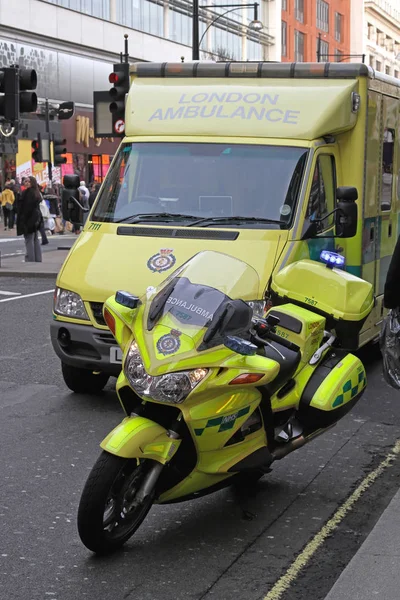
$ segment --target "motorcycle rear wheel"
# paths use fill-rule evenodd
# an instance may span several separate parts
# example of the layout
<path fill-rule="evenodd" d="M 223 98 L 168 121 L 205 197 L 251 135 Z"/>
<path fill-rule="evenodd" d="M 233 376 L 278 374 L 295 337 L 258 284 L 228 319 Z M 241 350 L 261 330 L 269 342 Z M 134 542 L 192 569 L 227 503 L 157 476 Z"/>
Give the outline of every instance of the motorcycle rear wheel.
<path fill-rule="evenodd" d="M 86 482 L 80 501 L 77 520 L 79 536 L 86 547 L 97 554 L 108 554 L 119 548 L 133 535 L 145 518 L 154 501 L 154 491 L 141 502 L 135 502 L 135 495 L 140 488 L 153 461 L 121 458 L 103 451 L 96 462 Z"/>

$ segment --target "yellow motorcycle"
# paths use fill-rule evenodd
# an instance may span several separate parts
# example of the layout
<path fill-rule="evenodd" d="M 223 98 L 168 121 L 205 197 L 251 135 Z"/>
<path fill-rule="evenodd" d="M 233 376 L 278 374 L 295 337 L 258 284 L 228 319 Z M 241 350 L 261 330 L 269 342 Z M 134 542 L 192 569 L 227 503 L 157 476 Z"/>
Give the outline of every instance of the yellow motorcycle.
<path fill-rule="evenodd" d="M 327 251 L 322 258 L 327 264 L 304 259 L 285 267 L 274 277 L 270 291 L 274 304 L 267 312 L 255 317 L 254 301 L 264 295 L 257 272 L 245 262 L 217 252 L 203 251 L 178 269 L 157 288 L 150 288 L 142 299 L 125 292 L 118 292 L 105 303 L 104 318 L 123 352 L 123 367 L 117 382 L 117 393 L 127 417 L 100 443 L 103 451 L 88 477 L 81 499 L 78 514 L 78 529 L 82 542 L 95 553 L 107 553 L 121 546 L 133 535 L 154 503 L 162 504 L 191 499 L 234 483 L 244 485 L 268 472 L 272 464 L 327 430 L 349 411 L 360 398 L 366 386 L 366 372 L 359 359 L 344 348 L 357 347 L 359 333 L 373 305 L 372 285 L 340 269 L 342 256 Z"/>

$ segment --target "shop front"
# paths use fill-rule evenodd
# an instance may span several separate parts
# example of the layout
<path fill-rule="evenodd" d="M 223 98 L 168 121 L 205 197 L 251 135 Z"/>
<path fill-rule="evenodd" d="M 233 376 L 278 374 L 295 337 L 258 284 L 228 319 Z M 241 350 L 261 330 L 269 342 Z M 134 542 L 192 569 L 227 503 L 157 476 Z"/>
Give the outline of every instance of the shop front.
<path fill-rule="evenodd" d="M 88 184 L 95 182 L 102 182 L 107 172 L 111 162 L 120 142 L 120 138 L 95 138 L 94 134 L 93 117 L 93 112 L 78 110 L 70 120 L 60 122 L 61 126 L 62 137 L 66 139 L 67 155 L 67 163 L 61 167 L 62 175 L 69 174 L 79 174 L 80 178 Z"/>

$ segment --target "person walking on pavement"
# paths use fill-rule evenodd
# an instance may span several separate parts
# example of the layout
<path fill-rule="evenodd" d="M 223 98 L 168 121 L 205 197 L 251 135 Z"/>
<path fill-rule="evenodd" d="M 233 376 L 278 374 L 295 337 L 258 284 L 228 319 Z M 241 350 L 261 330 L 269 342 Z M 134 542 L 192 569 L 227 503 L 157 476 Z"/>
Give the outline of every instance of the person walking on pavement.
<path fill-rule="evenodd" d="M 39 230 L 41 237 L 41 245 L 45 245 L 49 243 L 47 238 L 46 231 L 46 225 L 47 221 L 50 216 L 50 213 L 47 205 L 43 197 L 44 192 L 46 184 L 42 184 L 41 188 L 39 188 L 39 192 L 41 197 L 40 205 L 39 205 L 42 216 L 41 224 Z"/>
<path fill-rule="evenodd" d="M 98 192 L 100 188 L 101 187 L 99 183 L 93 183 L 91 187 L 91 191 L 89 197 L 89 208 L 91 209 L 97 196 Z"/>
<path fill-rule="evenodd" d="M 10 188 L 12 191 L 14 195 L 15 199 L 13 206 L 13 220 L 14 226 L 15 226 L 17 218 L 16 212 L 19 199 L 20 195 L 20 187 L 18 183 L 13 179 L 11 179 L 10 182 Z"/>
<path fill-rule="evenodd" d="M 1 204 L 3 213 L 4 221 L 4 230 L 13 229 L 14 225 L 14 207 L 15 197 L 13 192 L 11 188 L 11 183 L 7 181 L 6 186 L 1 195 Z"/>
<path fill-rule="evenodd" d="M 77 189 L 79 190 L 81 203 L 84 209 L 88 210 L 84 211 L 82 216 L 83 220 L 83 224 L 84 226 L 87 219 L 87 218 L 89 210 L 89 199 L 90 195 L 89 190 L 86 186 L 86 184 L 84 180 L 80 181 L 80 187 Z"/>
<path fill-rule="evenodd" d="M 17 235 L 24 235 L 26 249 L 25 262 L 42 262 L 42 256 L 38 234 L 43 219 L 40 209 L 41 195 L 35 177 L 32 176 L 25 179 L 25 189 L 21 195 L 17 208 Z"/>

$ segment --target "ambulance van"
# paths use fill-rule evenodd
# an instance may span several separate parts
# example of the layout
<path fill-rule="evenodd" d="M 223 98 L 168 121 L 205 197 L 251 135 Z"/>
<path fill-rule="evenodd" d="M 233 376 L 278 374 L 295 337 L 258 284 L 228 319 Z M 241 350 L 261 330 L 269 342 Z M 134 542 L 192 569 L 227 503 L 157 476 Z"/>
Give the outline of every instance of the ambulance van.
<path fill-rule="evenodd" d="M 273 272 L 304 257 L 319 261 L 322 250 L 333 252 L 348 271 L 374 284 L 376 303 L 357 340 L 359 347 L 378 336 L 384 312 L 382 301 L 385 278 L 399 231 L 400 107 L 400 81 L 377 72 L 363 64 L 323 63 L 139 63 L 131 65 L 131 88 L 126 100 L 125 135 L 83 229 L 66 259 L 57 279 L 51 334 L 52 344 L 61 361 L 64 379 L 69 388 L 77 392 L 96 392 L 103 388 L 110 375 L 117 376 L 121 367 L 121 354 L 102 316 L 103 301 L 117 290 L 126 290 L 139 296 L 162 282 L 173 270 L 200 251 L 209 249 L 235 256 L 253 265 L 265 285 L 265 295 L 254 299 L 253 311 L 262 311 Z M 355 193 L 357 189 L 358 220 L 356 236 L 344 239 L 338 236 L 335 208 L 339 199 Z M 306 290 L 305 302 L 313 303 L 313 289 Z"/>

